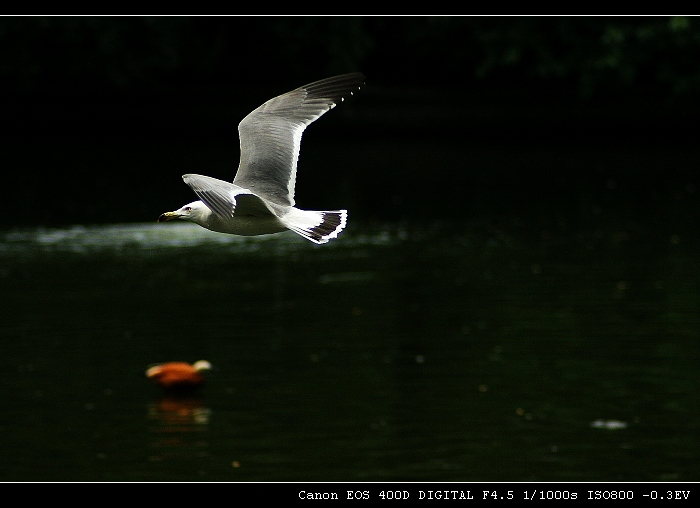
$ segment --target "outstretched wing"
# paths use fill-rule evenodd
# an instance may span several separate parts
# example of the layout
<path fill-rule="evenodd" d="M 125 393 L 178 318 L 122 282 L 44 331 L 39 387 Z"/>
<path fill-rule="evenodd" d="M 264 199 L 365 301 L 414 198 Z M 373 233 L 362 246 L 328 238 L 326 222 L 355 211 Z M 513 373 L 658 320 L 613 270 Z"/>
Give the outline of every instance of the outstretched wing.
<path fill-rule="evenodd" d="M 355 91 L 364 83 L 364 76 L 360 73 L 350 73 L 329 78 L 306 85 L 269 100 L 246 116 L 239 124 L 241 155 L 239 167 L 233 183 L 240 187 L 248 189 L 260 197 L 280 205 L 293 206 L 297 164 L 302 134 L 307 126 Z"/>
<path fill-rule="evenodd" d="M 258 216 L 275 215 L 275 213 L 264 201 L 249 190 L 228 182 L 206 176 L 194 174 L 185 174 L 183 179 L 192 189 L 202 202 L 221 218 L 226 219 L 233 217 L 235 211 L 242 215 L 251 215 Z"/>

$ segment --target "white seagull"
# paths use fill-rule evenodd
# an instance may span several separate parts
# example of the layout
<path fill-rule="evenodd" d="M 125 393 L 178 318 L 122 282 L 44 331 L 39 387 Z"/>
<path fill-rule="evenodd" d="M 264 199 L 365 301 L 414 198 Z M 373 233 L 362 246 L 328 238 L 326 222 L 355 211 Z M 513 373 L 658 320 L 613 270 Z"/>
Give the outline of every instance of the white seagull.
<path fill-rule="evenodd" d="M 269 234 L 290 230 L 317 244 L 323 244 L 338 236 L 346 224 L 347 210 L 325 211 L 302 210 L 294 207 L 294 193 L 298 158 L 302 134 L 306 127 L 364 84 L 364 76 L 360 73 L 350 73 L 329 78 L 311 83 L 269 100 L 246 116 L 239 124 L 240 150 L 240 162 L 233 183 L 197 174 L 183 174 L 184 181 L 200 199 L 184 206 L 178 210 L 162 214 L 157 222 L 179 219 L 193 222 L 212 231 L 247 236 Z"/>

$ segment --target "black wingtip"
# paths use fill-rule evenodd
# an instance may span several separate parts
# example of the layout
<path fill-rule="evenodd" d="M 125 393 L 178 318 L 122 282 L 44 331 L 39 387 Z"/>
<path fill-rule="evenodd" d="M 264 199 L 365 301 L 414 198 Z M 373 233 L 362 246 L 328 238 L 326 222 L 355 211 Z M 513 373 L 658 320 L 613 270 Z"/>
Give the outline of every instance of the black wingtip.
<path fill-rule="evenodd" d="M 346 96 L 351 95 L 362 87 L 365 83 L 366 78 L 364 74 L 360 72 L 353 72 L 334 76 L 308 84 L 300 88 L 304 90 L 312 97 L 325 97 L 340 101 Z"/>

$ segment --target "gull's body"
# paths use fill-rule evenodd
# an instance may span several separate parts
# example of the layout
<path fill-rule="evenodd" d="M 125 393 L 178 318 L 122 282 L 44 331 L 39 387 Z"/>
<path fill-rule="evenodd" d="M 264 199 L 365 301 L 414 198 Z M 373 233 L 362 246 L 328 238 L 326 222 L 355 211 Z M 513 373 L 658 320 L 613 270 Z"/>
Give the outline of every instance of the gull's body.
<path fill-rule="evenodd" d="M 202 175 L 188 174 L 182 177 L 200 199 L 184 206 L 177 211 L 164 213 L 159 217 L 158 222 L 175 219 L 188 220 L 213 231 L 246 236 L 268 234 L 290 230 L 317 244 L 325 243 L 336 237 L 346 225 L 347 210 L 325 211 L 302 210 L 294 207 L 294 193 L 297 164 L 302 134 L 306 127 L 360 87 L 365 77 L 358 72 L 329 78 L 306 85 L 269 100 L 246 116 L 239 125 L 241 155 L 238 170 L 232 183 Z"/>

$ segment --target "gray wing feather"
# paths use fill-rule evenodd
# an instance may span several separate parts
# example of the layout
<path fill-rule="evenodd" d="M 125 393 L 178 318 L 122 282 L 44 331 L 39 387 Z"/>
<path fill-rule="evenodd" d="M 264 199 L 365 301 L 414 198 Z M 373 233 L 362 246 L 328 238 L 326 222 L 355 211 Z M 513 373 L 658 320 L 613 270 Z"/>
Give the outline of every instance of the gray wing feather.
<path fill-rule="evenodd" d="M 302 134 L 307 126 L 355 91 L 364 83 L 364 76 L 360 73 L 352 73 L 329 78 L 309 84 L 269 100 L 246 116 L 239 124 L 239 131 L 241 154 L 240 164 L 233 183 L 277 204 L 293 207 L 297 164 Z"/>
<path fill-rule="evenodd" d="M 192 189 L 199 198 L 203 202 L 222 219 L 228 219 L 233 217 L 235 209 L 243 215 L 253 215 L 258 216 L 275 215 L 276 211 L 272 209 L 259 197 L 248 190 L 231 183 L 202 175 L 192 174 L 185 174 L 183 179 Z"/>
<path fill-rule="evenodd" d="M 183 176 L 184 182 L 191 187 L 195 193 L 211 210 L 224 219 L 233 217 L 234 212 L 236 205 L 236 196 L 247 191 L 231 183 L 213 178 L 205 176 L 193 174 L 187 174 Z"/>

